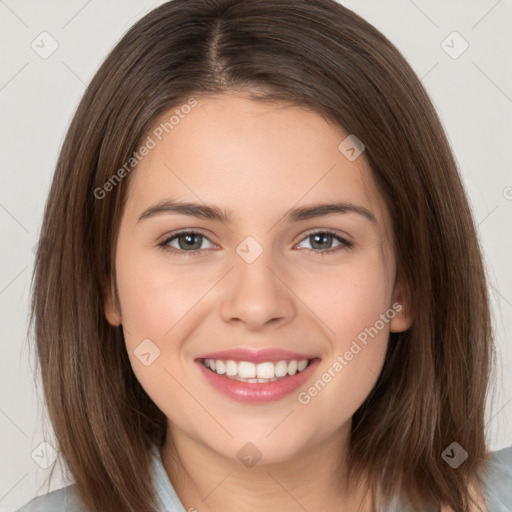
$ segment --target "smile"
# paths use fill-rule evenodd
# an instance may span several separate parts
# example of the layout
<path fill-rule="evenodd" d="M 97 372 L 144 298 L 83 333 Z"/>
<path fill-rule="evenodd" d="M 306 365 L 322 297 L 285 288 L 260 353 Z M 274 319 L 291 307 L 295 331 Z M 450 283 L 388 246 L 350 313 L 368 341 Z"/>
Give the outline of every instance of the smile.
<path fill-rule="evenodd" d="M 308 359 L 297 359 L 253 362 L 241 360 L 205 358 L 196 359 L 197 366 L 207 385 L 217 393 L 232 400 L 244 403 L 272 402 L 283 399 L 303 387 L 312 376 L 321 361 L 319 357 Z"/>
<path fill-rule="evenodd" d="M 310 360 L 306 359 L 300 360 L 281 360 L 275 363 L 270 361 L 255 364 L 249 361 L 241 361 L 214 359 L 204 359 L 202 361 L 204 366 L 219 375 L 242 382 L 253 383 L 269 383 L 292 376 L 303 371 L 308 365 Z"/>

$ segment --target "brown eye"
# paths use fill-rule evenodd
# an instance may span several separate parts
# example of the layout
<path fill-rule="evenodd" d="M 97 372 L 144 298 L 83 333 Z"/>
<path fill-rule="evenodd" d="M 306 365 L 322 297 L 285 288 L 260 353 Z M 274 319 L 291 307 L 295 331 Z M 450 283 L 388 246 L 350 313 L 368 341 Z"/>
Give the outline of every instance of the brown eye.
<path fill-rule="evenodd" d="M 311 249 L 306 247 L 305 251 L 316 253 L 322 255 L 330 254 L 339 250 L 353 247 L 353 244 L 342 237 L 333 232 L 327 231 L 317 231 L 309 234 L 302 241 L 310 241 Z M 335 246 L 332 245 L 337 242 Z"/>
<path fill-rule="evenodd" d="M 175 237 L 178 243 L 179 248 L 183 250 L 187 250 L 189 249 L 196 250 L 200 248 L 202 244 L 202 235 L 198 234 L 180 234 Z"/>
<path fill-rule="evenodd" d="M 203 242 L 208 239 L 203 234 L 193 231 L 181 231 L 165 238 L 158 246 L 171 252 L 187 256 L 196 254 L 202 251 Z"/>

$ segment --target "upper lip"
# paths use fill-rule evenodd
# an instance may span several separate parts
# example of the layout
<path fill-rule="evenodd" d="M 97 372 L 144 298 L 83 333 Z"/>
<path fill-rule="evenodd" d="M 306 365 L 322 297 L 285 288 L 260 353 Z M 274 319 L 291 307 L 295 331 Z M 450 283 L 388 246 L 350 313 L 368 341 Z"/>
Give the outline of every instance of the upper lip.
<path fill-rule="evenodd" d="M 308 360 L 316 358 L 318 356 L 309 355 L 276 348 L 258 350 L 242 348 L 228 350 L 208 353 L 198 357 L 198 359 L 206 359 L 244 361 L 256 363 L 267 362 L 277 362 L 283 360 Z"/>

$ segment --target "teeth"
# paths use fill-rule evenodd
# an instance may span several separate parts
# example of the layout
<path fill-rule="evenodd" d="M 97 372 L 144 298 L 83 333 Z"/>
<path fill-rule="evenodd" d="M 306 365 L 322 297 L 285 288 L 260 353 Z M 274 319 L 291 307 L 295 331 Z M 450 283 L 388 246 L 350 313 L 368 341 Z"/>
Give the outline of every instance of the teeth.
<path fill-rule="evenodd" d="M 278 377 L 283 377 L 287 375 L 288 369 L 288 365 L 286 361 L 279 361 L 275 366 L 275 376 Z"/>
<path fill-rule="evenodd" d="M 271 362 L 255 363 L 244 361 L 237 362 L 232 360 L 222 360 L 204 359 L 203 364 L 210 369 L 220 375 L 225 375 L 230 378 L 240 381 L 254 383 L 258 382 L 261 383 L 272 382 L 280 378 L 293 375 L 304 370 L 308 365 L 309 360 L 289 360 L 291 361 L 282 360 L 275 363 Z"/>
<path fill-rule="evenodd" d="M 305 369 L 308 363 L 308 361 L 306 360 L 302 360 L 298 362 L 298 371 L 300 372 Z"/>
<path fill-rule="evenodd" d="M 275 373 L 274 364 L 270 362 L 264 362 L 266 363 L 261 363 L 256 366 L 257 377 L 263 379 L 269 379 L 275 377 Z"/>
<path fill-rule="evenodd" d="M 239 362 L 237 366 L 236 362 L 232 361 L 234 369 L 233 375 L 237 374 L 241 377 L 247 379 L 254 379 L 256 376 L 256 364 L 249 362 Z"/>
<path fill-rule="evenodd" d="M 247 379 L 237 376 L 232 376 L 234 377 L 229 377 L 230 379 L 239 381 L 243 382 L 254 383 L 264 383 L 273 382 L 277 380 L 278 380 L 278 378 L 266 379 L 255 378 L 251 379 Z"/>
<path fill-rule="evenodd" d="M 225 373 L 226 373 L 225 366 L 224 362 L 220 360 L 215 360 L 214 363 L 215 368 L 214 370 L 217 374 L 222 375 Z"/>
<path fill-rule="evenodd" d="M 226 376 L 233 376 L 237 375 L 237 370 L 238 370 L 236 361 L 229 360 L 225 362 L 225 370 Z"/>
<path fill-rule="evenodd" d="M 296 360 L 293 360 L 289 362 L 288 367 L 288 374 L 291 375 L 295 375 L 297 371 L 298 367 L 298 364 Z"/>

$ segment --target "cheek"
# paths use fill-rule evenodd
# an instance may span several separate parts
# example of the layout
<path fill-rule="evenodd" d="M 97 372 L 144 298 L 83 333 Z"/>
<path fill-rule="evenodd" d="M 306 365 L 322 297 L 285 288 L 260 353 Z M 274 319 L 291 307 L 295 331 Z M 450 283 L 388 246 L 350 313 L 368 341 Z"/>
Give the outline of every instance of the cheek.
<path fill-rule="evenodd" d="M 177 264 L 171 267 L 163 258 L 147 258 L 125 250 L 116 261 L 116 276 L 122 315 L 123 331 L 127 350 L 135 375 L 148 394 L 163 411 L 170 394 L 175 401 L 180 395 L 180 389 L 177 381 L 182 382 L 186 377 L 186 368 L 190 363 L 190 358 L 188 340 L 201 321 L 197 316 L 205 301 L 200 301 L 218 280 L 218 276 L 213 275 L 209 277 L 204 271 L 192 270 L 190 266 L 180 268 Z M 146 366 L 148 358 L 151 362 Z"/>
<path fill-rule="evenodd" d="M 194 274 L 188 270 L 183 271 L 178 268 L 169 268 L 164 264 L 150 264 L 146 261 L 141 261 L 135 257 L 124 260 L 119 260 L 117 271 L 118 287 L 124 326 L 132 343 L 141 338 L 151 338 L 162 340 L 171 338 L 173 329 L 191 310 L 208 288 L 204 275 Z"/>
<path fill-rule="evenodd" d="M 117 283 L 122 314 L 122 322 L 125 341 L 132 368 L 140 384 L 160 409 L 166 411 L 171 397 L 174 404 L 179 403 L 183 407 L 187 406 L 186 399 L 183 403 L 179 401 L 185 398 L 177 382 L 184 382 L 184 375 L 180 364 L 182 344 L 180 340 L 185 339 L 183 329 L 187 329 L 187 319 L 198 300 L 209 288 L 200 278 L 175 268 L 169 269 L 164 262 L 150 261 L 127 251 L 117 259 L 116 268 Z"/>
<path fill-rule="evenodd" d="M 392 289 L 389 285 L 390 280 L 387 274 L 389 270 L 382 259 L 377 256 L 370 255 L 357 261 L 356 256 L 351 264 L 341 265 L 333 271 L 332 267 L 327 273 L 319 275 L 314 278 L 303 281 L 300 291 L 300 296 L 305 298 L 305 302 L 318 316 L 325 328 L 325 333 L 335 348 L 343 349 L 350 340 L 357 337 L 361 332 L 370 327 L 389 309 L 392 293 Z"/>
<path fill-rule="evenodd" d="M 346 415 L 351 416 L 368 396 L 375 384 L 385 359 L 390 323 L 395 313 L 390 304 L 392 291 L 388 284 L 387 269 L 380 258 L 372 258 L 359 264 L 339 268 L 336 274 L 303 292 L 314 299 L 311 309 L 318 312 L 324 326 L 324 332 L 329 341 L 328 355 L 323 360 L 318 372 L 317 381 L 299 397 L 299 403 L 318 407 L 331 417 L 334 425 L 342 417 Z"/>

